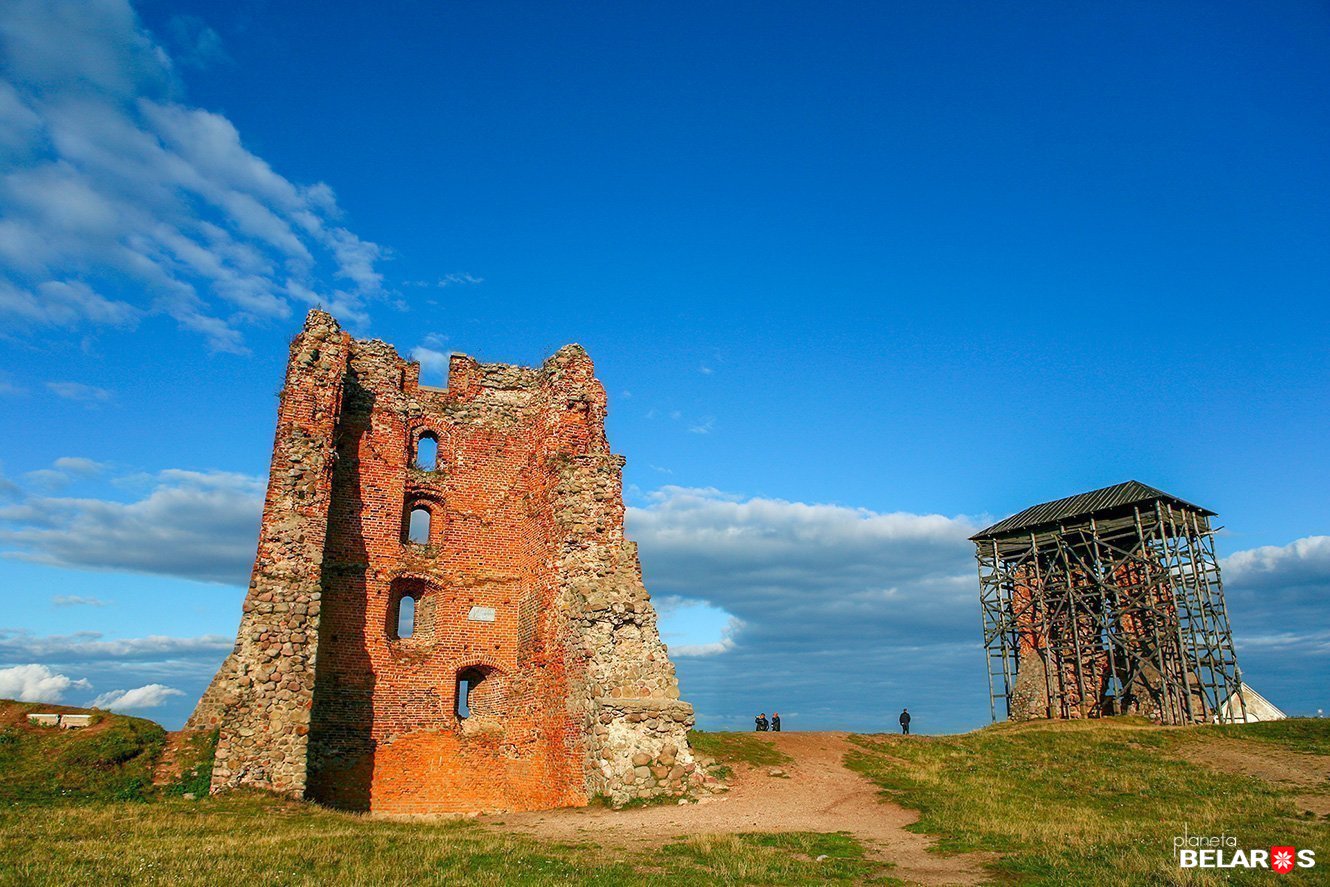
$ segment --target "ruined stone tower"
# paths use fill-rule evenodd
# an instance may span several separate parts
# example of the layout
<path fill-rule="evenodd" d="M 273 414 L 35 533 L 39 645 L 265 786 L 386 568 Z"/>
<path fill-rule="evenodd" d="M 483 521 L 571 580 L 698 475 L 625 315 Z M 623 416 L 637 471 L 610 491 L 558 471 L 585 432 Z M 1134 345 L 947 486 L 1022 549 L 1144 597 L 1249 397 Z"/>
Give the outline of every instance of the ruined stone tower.
<path fill-rule="evenodd" d="M 992 715 L 996 721 L 1000 701 L 1010 719 L 1102 717 L 1117 714 L 1139 714 L 1170 725 L 1246 719 L 1243 686 L 1236 656 L 1210 520 L 1216 513 L 1136 481 L 1127 482 L 1033 506 L 970 537 L 976 544 Z"/>
<path fill-rule="evenodd" d="M 419 367 L 382 342 L 351 339 L 327 313 L 312 311 L 291 347 L 255 564 L 235 648 L 200 701 L 186 728 L 220 730 L 212 788 L 255 786 L 351 809 L 403 813 L 538 809 L 581 804 L 600 794 L 616 802 L 678 792 L 703 779 L 686 742 L 693 709 L 682 700 L 642 579 L 635 545 L 623 539 L 622 457 L 610 453 L 604 430 L 606 396 L 584 349 L 564 347 L 537 369 L 480 362 L 454 354 L 446 390 L 419 385 Z"/>

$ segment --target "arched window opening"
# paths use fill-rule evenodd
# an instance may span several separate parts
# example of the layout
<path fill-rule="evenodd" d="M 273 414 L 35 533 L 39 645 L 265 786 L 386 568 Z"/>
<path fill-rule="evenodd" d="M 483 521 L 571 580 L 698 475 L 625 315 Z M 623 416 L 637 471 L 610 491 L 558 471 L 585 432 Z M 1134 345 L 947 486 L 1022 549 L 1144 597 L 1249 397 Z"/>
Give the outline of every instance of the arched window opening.
<path fill-rule="evenodd" d="M 414 463 L 416 468 L 427 471 L 435 471 L 437 467 L 438 440 L 432 433 L 427 433 L 421 435 L 417 442 Z"/>
<path fill-rule="evenodd" d="M 432 640 L 434 620 L 433 616 L 438 597 L 431 585 L 417 578 L 409 577 L 398 577 L 390 583 L 384 629 L 389 640 L 413 639 L 427 643 Z"/>
<path fill-rule="evenodd" d="M 472 667 L 463 670 L 458 674 L 456 692 L 456 714 L 459 720 L 467 719 L 472 713 L 477 689 L 487 678 L 487 673 L 479 668 Z"/>
<path fill-rule="evenodd" d="M 415 629 L 416 601 L 413 596 L 403 596 L 398 602 L 397 625 L 397 639 L 414 637 Z"/>
<path fill-rule="evenodd" d="M 415 544 L 426 545 L 430 540 L 430 530 L 431 514 L 428 508 L 421 506 L 415 506 L 410 511 L 408 525 L 408 541 Z"/>

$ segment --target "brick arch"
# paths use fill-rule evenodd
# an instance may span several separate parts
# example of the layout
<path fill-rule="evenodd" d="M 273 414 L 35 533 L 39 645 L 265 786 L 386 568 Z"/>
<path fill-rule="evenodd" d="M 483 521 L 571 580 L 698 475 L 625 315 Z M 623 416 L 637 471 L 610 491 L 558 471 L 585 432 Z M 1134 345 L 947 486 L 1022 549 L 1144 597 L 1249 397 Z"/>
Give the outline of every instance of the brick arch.
<path fill-rule="evenodd" d="M 414 645 L 427 644 L 434 640 L 435 618 L 444 594 L 443 587 L 428 577 L 414 573 L 395 576 L 389 581 L 387 605 L 385 609 L 385 632 L 390 641 L 400 642 L 405 641 Z M 401 601 L 407 596 L 414 600 L 414 629 L 410 638 L 398 637 Z"/>
<path fill-rule="evenodd" d="M 406 543 L 432 545 L 442 535 L 444 511 L 443 495 L 431 492 L 414 490 L 408 492 L 404 499 L 401 520 L 401 542 Z M 425 543 L 415 542 L 411 539 L 411 514 L 418 509 L 427 512 L 429 523 Z"/>
<path fill-rule="evenodd" d="M 453 710 L 461 727 L 465 721 L 475 720 L 501 719 L 508 714 L 507 685 L 506 674 L 502 668 L 484 661 L 482 657 L 456 669 L 453 685 Z M 462 684 L 464 680 L 468 681 L 468 702 L 469 714 L 464 718 L 461 713 L 462 701 Z"/>
<path fill-rule="evenodd" d="M 409 468 L 415 466 L 421 440 L 427 438 L 432 438 L 436 443 L 436 452 L 435 465 L 433 469 L 423 469 L 432 473 L 442 473 L 447 463 L 445 455 L 451 443 L 451 436 L 448 430 L 437 425 L 438 423 L 420 422 L 408 427 L 405 442 L 407 447 L 406 464 Z"/>
<path fill-rule="evenodd" d="M 437 510 L 441 516 L 445 502 L 445 494 L 437 487 L 411 483 L 405 489 L 406 508 L 408 512 L 413 504 L 420 503 Z"/>

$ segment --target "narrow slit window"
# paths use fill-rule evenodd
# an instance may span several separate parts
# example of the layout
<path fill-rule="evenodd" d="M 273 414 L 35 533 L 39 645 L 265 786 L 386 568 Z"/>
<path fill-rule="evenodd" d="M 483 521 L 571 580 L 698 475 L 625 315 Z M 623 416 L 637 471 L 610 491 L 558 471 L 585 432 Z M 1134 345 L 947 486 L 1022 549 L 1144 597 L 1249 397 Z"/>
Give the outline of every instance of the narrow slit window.
<path fill-rule="evenodd" d="M 398 605 L 397 632 L 397 638 L 410 638 L 414 635 L 416 606 L 416 599 L 408 595 L 401 598 Z"/>
<path fill-rule="evenodd" d="M 424 545 L 430 542 L 430 527 L 431 515 L 429 509 L 422 507 L 413 507 L 410 512 L 408 526 L 408 542 Z"/>
<path fill-rule="evenodd" d="M 437 466 L 438 440 L 431 434 L 426 434 L 421 436 L 417 442 L 414 466 L 420 470 L 432 471 L 436 470 Z"/>

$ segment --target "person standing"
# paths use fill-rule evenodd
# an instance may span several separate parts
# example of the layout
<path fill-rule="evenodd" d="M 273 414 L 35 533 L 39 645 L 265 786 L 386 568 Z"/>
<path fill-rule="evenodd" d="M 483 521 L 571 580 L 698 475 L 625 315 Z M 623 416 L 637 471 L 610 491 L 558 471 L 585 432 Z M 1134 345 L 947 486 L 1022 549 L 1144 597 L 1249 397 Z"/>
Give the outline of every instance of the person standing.
<path fill-rule="evenodd" d="M 908 708 L 904 708 L 898 719 L 901 727 L 902 734 L 909 735 L 910 731 L 911 716 L 909 715 Z"/>
<path fill-rule="evenodd" d="M 778 712 L 773 712 L 771 720 L 771 732 L 780 732 L 781 728 L 781 721 Z"/>
<path fill-rule="evenodd" d="M 755 719 L 755 730 L 758 732 L 764 732 L 768 730 L 768 722 L 765 713 L 761 712 Z"/>

